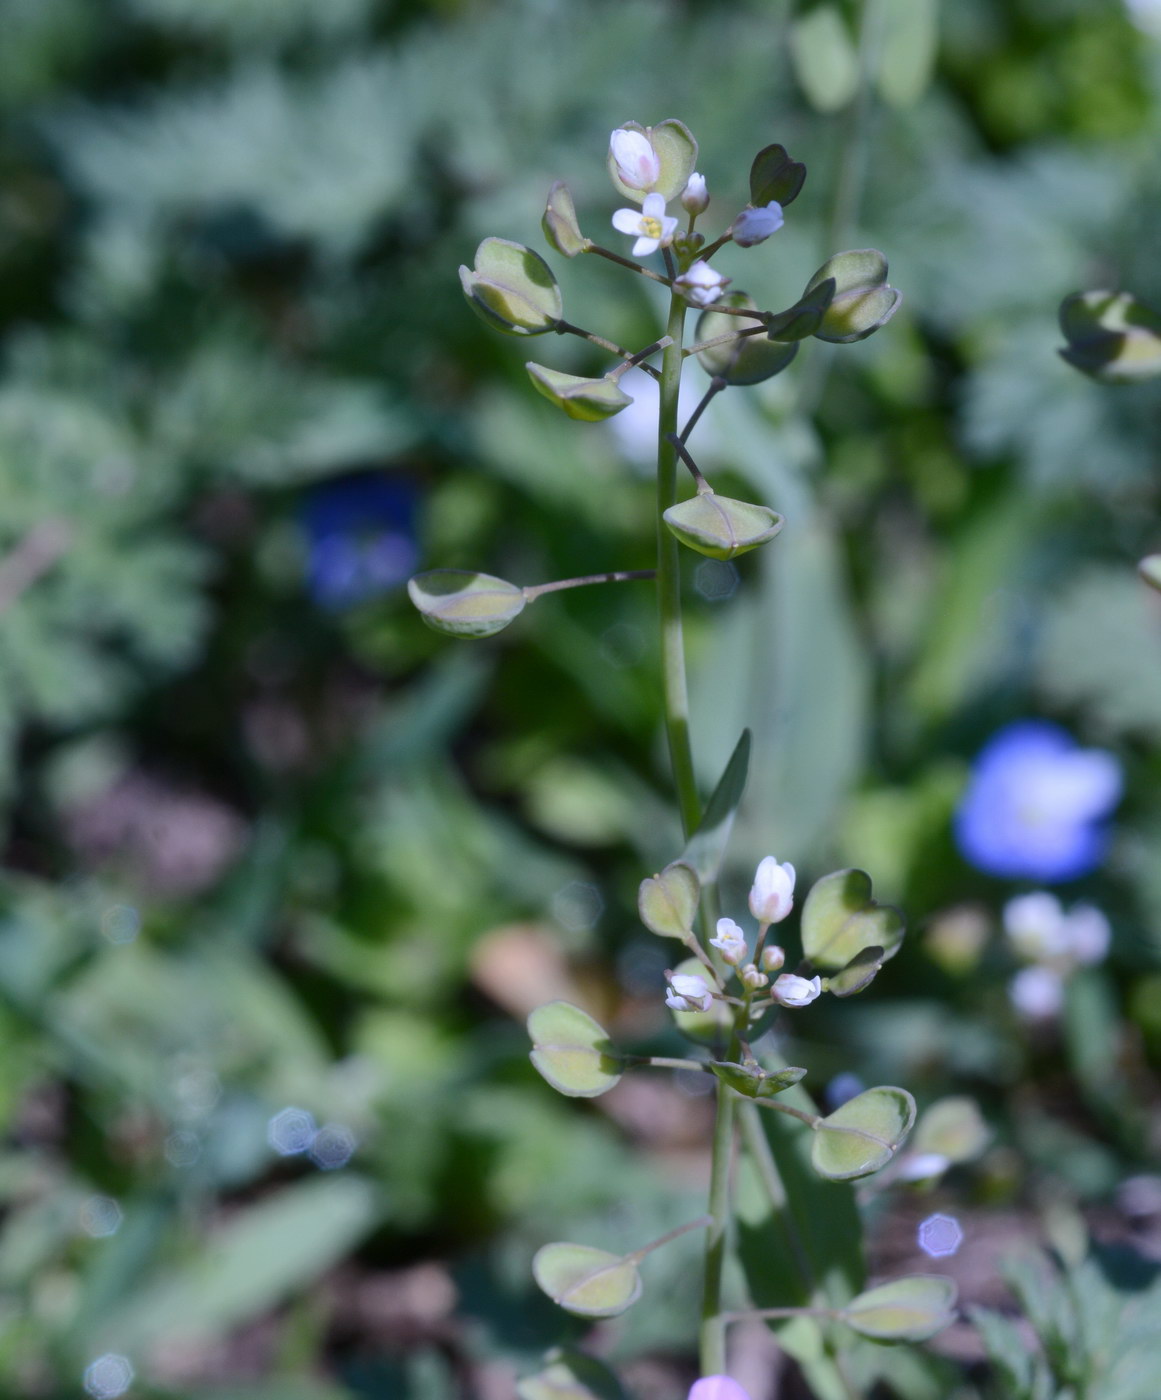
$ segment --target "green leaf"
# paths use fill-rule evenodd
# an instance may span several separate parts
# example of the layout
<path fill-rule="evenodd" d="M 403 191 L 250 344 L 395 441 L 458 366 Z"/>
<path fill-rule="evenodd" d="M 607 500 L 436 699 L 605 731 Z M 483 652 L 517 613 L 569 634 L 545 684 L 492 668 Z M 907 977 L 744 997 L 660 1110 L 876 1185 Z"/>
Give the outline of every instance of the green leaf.
<path fill-rule="evenodd" d="M 546 239 L 553 248 L 564 256 L 571 258 L 587 250 L 588 242 L 580 230 L 573 199 L 567 185 L 558 181 L 551 187 L 542 221 L 542 228 Z"/>
<path fill-rule="evenodd" d="M 559 288 L 551 269 L 537 253 L 521 244 L 490 236 L 477 249 L 474 271 L 462 265 L 459 272 L 464 293 L 475 310 L 493 327 L 510 334 L 535 335 L 554 330 L 561 318 L 562 304 Z"/>
<path fill-rule="evenodd" d="M 955 1163 L 963 1163 L 979 1157 L 991 1140 L 992 1134 L 975 1101 L 967 1096 L 950 1096 L 933 1103 L 920 1117 L 910 1150 L 917 1154 L 936 1153 Z"/>
<path fill-rule="evenodd" d="M 702 884 L 713 882 L 719 873 L 736 812 L 744 793 L 749 766 L 751 743 L 751 732 L 747 728 L 742 734 L 710 799 L 697 829 L 688 842 L 680 858 L 694 868 Z"/>
<path fill-rule="evenodd" d="M 573 419 L 584 421 L 600 421 L 615 415 L 634 401 L 613 380 L 607 377 L 589 378 L 568 374 L 529 361 L 525 366 L 536 389 Z"/>
<path fill-rule="evenodd" d="M 1060 354 L 1067 362 L 1094 378 L 1107 383 L 1129 383 L 1161 375 L 1161 315 L 1129 294 L 1097 290 L 1075 294 L 1065 299 L 1060 308 L 1060 326 L 1069 344 Z"/>
<path fill-rule="evenodd" d="M 811 278 L 805 290 L 807 294 L 833 277 L 835 290 L 815 335 L 822 340 L 835 343 L 849 343 L 865 339 L 891 318 L 901 301 L 901 293 L 887 284 L 888 263 L 883 254 L 873 249 L 842 252 L 833 256 Z"/>
<path fill-rule="evenodd" d="M 745 1096 L 757 1099 L 772 1098 L 800 1081 L 807 1073 L 806 1069 L 788 1066 L 775 1071 L 767 1071 L 754 1061 L 739 1063 L 716 1061 L 710 1061 L 710 1067 L 718 1079 Z"/>
<path fill-rule="evenodd" d="M 571 1243 L 558 1242 L 544 1245 L 535 1255 L 532 1264 L 533 1275 L 540 1288 L 559 1305 L 571 1313 L 587 1317 L 613 1317 L 627 1310 L 640 1297 L 642 1286 L 636 1265 L 628 1259 L 591 1247 Z"/>
<path fill-rule="evenodd" d="M 954 1321 L 957 1287 L 953 1280 L 939 1275 L 917 1275 L 900 1278 L 860 1294 L 843 1308 L 843 1320 L 862 1335 L 879 1342 L 920 1342 L 930 1338 Z"/>
<path fill-rule="evenodd" d="M 720 1041 L 725 1037 L 732 1020 L 731 1007 L 719 1000 L 714 1000 L 708 1011 L 670 1011 L 677 1029 L 689 1039 L 702 1044 L 713 1044 Z M 675 975 L 698 976 L 709 986 L 713 985 L 709 972 L 696 956 L 681 962 L 674 970 Z"/>
<path fill-rule="evenodd" d="M 790 52 L 796 76 L 808 101 L 820 112 L 838 111 L 852 100 L 858 90 L 859 64 L 857 49 L 838 6 L 832 2 L 815 6 L 795 19 L 790 32 Z"/>
<path fill-rule="evenodd" d="M 700 884 L 693 866 L 677 860 L 668 866 L 659 874 L 641 881 L 638 893 L 638 909 L 642 921 L 650 931 L 660 936 L 684 939 L 689 935 L 697 912 L 700 895 Z"/>
<path fill-rule="evenodd" d="M 883 100 L 895 108 L 906 108 L 917 103 L 929 85 L 934 71 L 938 42 L 937 0 L 886 0 L 883 13 L 883 31 L 879 49 L 876 83 Z"/>
<path fill-rule="evenodd" d="M 773 538 L 782 529 L 783 518 L 769 508 L 721 496 L 711 491 L 704 491 L 667 509 L 663 517 L 670 532 L 682 543 L 697 552 L 715 559 L 728 560 L 750 551 Z"/>
<path fill-rule="evenodd" d="M 625 1394 L 615 1375 L 601 1362 L 572 1349 L 558 1348 L 546 1355 L 544 1369 L 516 1383 L 517 1400 L 625 1400 Z"/>
<path fill-rule="evenodd" d="M 778 342 L 796 342 L 816 334 L 833 299 L 837 287 L 834 277 L 827 277 L 805 291 L 802 297 L 791 307 L 782 312 L 769 314 L 765 318 L 770 340 Z"/>
<path fill-rule="evenodd" d="M 668 119 L 655 127 L 644 127 L 633 121 L 622 123 L 622 129 L 638 131 L 646 135 L 659 159 L 661 167 L 660 176 L 651 191 L 659 193 L 669 202 L 680 196 L 696 166 L 698 143 L 684 124 L 677 119 Z M 646 193 L 651 192 L 628 187 L 620 180 L 615 162 L 610 149 L 607 164 L 612 183 L 621 195 L 637 204 L 642 203 Z"/>
<path fill-rule="evenodd" d="M 845 997 L 854 995 L 870 984 L 881 969 L 884 959 L 884 949 L 873 945 L 864 948 L 841 970 L 823 981 L 823 989 L 836 996 Z"/>
<path fill-rule="evenodd" d="M 581 1009 L 563 1001 L 554 1001 L 536 1008 L 527 1018 L 527 1027 L 534 1046 L 530 1057 L 535 1068 L 550 1085 L 567 1097 L 596 1097 L 613 1087 L 621 1077 L 623 1065 L 606 1031 L 598 1022 Z"/>
<path fill-rule="evenodd" d="M 460 637 L 482 638 L 499 632 L 518 616 L 525 606 L 526 599 L 522 589 L 504 580 L 481 573 L 461 570 L 433 570 L 414 576 L 408 583 L 408 595 L 429 626 L 440 632 Z"/>
<path fill-rule="evenodd" d="M 731 386 L 752 385 L 763 381 L 784 370 L 795 357 L 796 347 L 773 344 L 770 339 L 760 336 L 748 336 L 741 339 L 720 344 L 699 352 L 699 361 L 709 375 L 723 379 Z M 765 322 L 764 316 L 756 314 L 752 319 L 730 316 L 711 308 L 703 313 L 696 324 L 696 340 L 702 342 Z M 733 292 L 721 298 L 721 304 L 756 311 L 754 300 L 743 292 Z"/>
<path fill-rule="evenodd" d="M 908 1091 L 892 1086 L 881 1086 L 867 1090 L 848 1101 L 822 1120 L 816 1130 L 812 1147 L 812 1160 L 816 1170 L 829 1180 L 848 1180 L 871 1174 L 887 1164 L 904 1141 L 915 1120 L 915 1101 Z"/>
<path fill-rule="evenodd" d="M 902 915 L 894 907 L 878 905 L 872 897 L 872 881 L 864 871 L 846 868 L 823 877 L 812 888 L 804 904 L 801 919 L 801 936 L 805 955 L 815 967 L 825 969 L 844 969 L 866 948 L 878 947 L 884 962 L 896 953 L 902 941 L 905 927 Z"/>
<path fill-rule="evenodd" d="M 806 177 L 806 167 L 801 163 L 792 160 L 783 146 L 779 144 L 771 144 L 759 152 L 752 163 L 749 182 L 751 203 L 756 207 L 762 207 L 774 200 L 784 207 L 790 204 L 800 192 Z"/>

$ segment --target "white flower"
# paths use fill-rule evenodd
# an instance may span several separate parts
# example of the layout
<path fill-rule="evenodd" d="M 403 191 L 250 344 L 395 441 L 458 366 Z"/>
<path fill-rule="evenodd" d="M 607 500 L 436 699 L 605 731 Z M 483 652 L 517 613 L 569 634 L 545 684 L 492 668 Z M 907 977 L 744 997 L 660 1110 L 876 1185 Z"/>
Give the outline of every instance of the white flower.
<path fill-rule="evenodd" d="M 789 863 L 779 864 L 772 855 L 759 862 L 749 896 L 749 908 L 754 917 L 762 923 L 775 923 L 785 919 L 792 909 L 796 875 L 794 866 Z"/>
<path fill-rule="evenodd" d="M 686 186 L 681 196 L 681 204 L 689 213 L 700 214 L 708 207 L 709 199 L 705 177 L 695 171 L 690 176 Z"/>
<path fill-rule="evenodd" d="M 763 242 L 783 225 L 784 220 L 782 206 L 776 201 L 772 201 L 763 207 L 745 209 L 735 219 L 732 227 L 734 242 L 743 247 L 751 247 Z"/>
<path fill-rule="evenodd" d="M 758 990 L 769 984 L 769 978 L 753 963 L 749 963 L 741 971 L 740 976 L 744 985 L 751 990 Z"/>
<path fill-rule="evenodd" d="M 613 226 L 621 233 L 638 236 L 632 250 L 633 256 L 638 257 L 653 253 L 662 245 L 668 245 L 678 225 L 678 220 L 665 214 L 665 201 L 663 195 L 652 193 L 646 196 L 640 211 L 628 208 L 619 209 L 612 216 Z"/>
<path fill-rule="evenodd" d="M 777 945 L 770 945 L 763 949 L 761 957 L 761 966 L 765 972 L 777 972 L 785 965 L 785 952 L 783 948 Z"/>
<path fill-rule="evenodd" d="M 700 976 L 678 974 L 669 978 L 670 989 L 665 998 L 666 1005 L 676 1011 L 707 1011 L 712 1004 L 712 994 L 708 985 Z"/>
<path fill-rule="evenodd" d="M 732 966 L 739 964 L 748 952 L 745 936 L 739 925 L 729 918 L 720 918 L 716 926 L 717 937 L 709 940 L 711 945 L 719 949 L 725 962 Z"/>
<path fill-rule="evenodd" d="M 809 980 L 794 974 L 784 973 L 777 978 L 772 987 L 773 998 L 781 1005 L 789 1007 L 800 1007 L 808 1005 L 821 994 L 821 979 L 817 975 Z"/>
<path fill-rule="evenodd" d="M 1111 940 L 1111 930 L 1108 920 L 1102 912 L 1093 906 L 1085 904 L 1077 904 L 1069 912 L 1064 921 L 1064 929 L 1071 954 L 1080 964 L 1095 964 L 1105 960 Z"/>
<path fill-rule="evenodd" d="M 647 192 L 657 183 L 661 174 L 660 160 L 650 141 L 643 133 L 628 129 L 618 128 L 611 133 L 610 148 L 621 182 L 628 188 Z"/>
<path fill-rule="evenodd" d="M 926 1181 L 942 1175 L 951 1165 L 950 1159 L 943 1154 L 935 1152 L 905 1154 L 900 1161 L 897 1173 L 898 1179 L 905 1181 Z"/>
<path fill-rule="evenodd" d="M 720 296 L 723 289 L 730 279 L 724 277 L 713 269 L 703 260 L 696 260 L 687 271 L 675 279 L 675 285 L 684 297 L 693 304 L 700 307 L 708 306 Z"/>
<path fill-rule="evenodd" d="M 1051 1019 L 1058 1014 L 1063 1004 L 1064 985 L 1060 974 L 1052 968 L 1036 965 L 1023 969 L 1015 975 L 1009 985 L 1009 996 L 1014 1007 L 1025 1016 L 1034 1020 Z"/>
<path fill-rule="evenodd" d="M 1005 933 L 1017 953 L 1030 961 L 1045 961 L 1065 954 L 1070 947 L 1063 910 L 1059 900 L 1048 892 L 1038 891 L 1009 900 L 1004 907 L 1002 916 Z"/>

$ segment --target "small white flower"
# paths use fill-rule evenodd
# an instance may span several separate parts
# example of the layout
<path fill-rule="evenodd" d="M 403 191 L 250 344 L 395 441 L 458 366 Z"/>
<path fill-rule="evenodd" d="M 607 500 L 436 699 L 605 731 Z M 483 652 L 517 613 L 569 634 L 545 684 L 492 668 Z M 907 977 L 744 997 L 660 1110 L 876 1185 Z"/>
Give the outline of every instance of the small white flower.
<path fill-rule="evenodd" d="M 821 979 L 817 975 L 809 980 L 794 974 L 784 973 L 775 980 L 772 990 L 773 997 L 780 1004 L 787 1007 L 801 1007 L 810 1004 L 821 994 Z"/>
<path fill-rule="evenodd" d="M 712 994 L 708 985 L 700 976 L 679 974 L 672 976 L 669 980 L 670 989 L 665 998 L 666 1005 L 676 1011 L 708 1011 L 713 1002 Z"/>
<path fill-rule="evenodd" d="M 767 973 L 779 971 L 785 964 L 785 950 L 777 945 L 770 945 L 763 949 L 761 960 L 762 969 Z"/>
<path fill-rule="evenodd" d="M 678 220 L 665 214 L 665 200 L 661 194 L 651 193 L 646 196 L 641 211 L 624 207 L 616 211 L 612 217 L 613 226 L 621 233 L 638 236 L 631 253 L 636 257 L 644 256 L 654 252 L 662 245 L 668 245 L 678 225 Z"/>
<path fill-rule="evenodd" d="M 681 204 L 689 213 L 700 214 L 708 207 L 709 199 L 705 177 L 695 171 L 690 176 L 686 186 L 681 196 Z"/>
<path fill-rule="evenodd" d="M 693 263 L 689 269 L 675 279 L 675 285 L 684 297 L 693 304 L 700 307 L 708 306 L 720 296 L 725 286 L 730 280 L 715 271 L 703 260 L 699 259 Z"/>
<path fill-rule="evenodd" d="M 749 908 L 754 917 L 761 923 L 775 923 L 785 919 L 792 909 L 796 875 L 794 866 L 789 863 L 779 864 L 772 855 L 759 862 L 749 896 Z"/>
<path fill-rule="evenodd" d="M 757 990 L 769 985 L 769 978 L 753 963 L 749 963 L 741 971 L 740 976 L 743 983 L 748 989 Z"/>
<path fill-rule="evenodd" d="M 1006 935 L 1017 953 L 1030 961 L 1045 961 L 1066 954 L 1069 950 L 1069 941 L 1064 914 L 1059 900 L 1049 892 L 1038 891 L 1009 900 L 1003 910 L 1003 922 Z"/>
<path fill-rule="evenodd" d="M 610 147 L 620 180 L 628 188 L 647 192 L 657 183 L 661 174 L 660 160 L 650 141 L 643 133 L 628 129 L 620 128 L 611 132 Z"/>
<path fill-rule="evenodd" d="M 748 950 L 744 934 L 739 925 L 729 918 L 720 918 L 716 926 L 717 937 L 709 940 L 711 945 L 719 949 L 725 962 L 732 966 L 736 966 L 746 957 Z"/>
<path fill-rule="evenodd" d="M 1009 985 L 1009 997 L 1017 1011 L 1032 1020 L 1048 1020 L 1056 1016 L 1062 1008 L 1064 996 L 1064 985 L 1060 974 L 1052 968 L 1035 965 L 1023 969 L 1014 976 Z"/>
<path fill-rule="evenodd" d="M 751 247 L 763 242 L 783 225 L 784 220 L 782 206 L 776 201 L 772 201 L 763 207 L 744 209 L 733 222 L 733 238 L 735 243 L 743 247 Z"/>
<path fill-rule="evenodd" d="M 1079 964 L 1091 964 L 1101 963 L 1107 955 L 1111 939 L 1111 930 L 1108 920 L 1102 912 L 1093 906 L 1085 904 L 1077 904 L 1069 912 L 1064 921 L 1064 929 L 1070 952 Z"/>
<path fill-rule="evenodd" d="M 951 1165 L 950 1159 L 943 1154 L 935 1152 L 905 1154 L 900 1161 L 897 1176 L 901 1181 L 927 1181 L 942 1175 Z"/>

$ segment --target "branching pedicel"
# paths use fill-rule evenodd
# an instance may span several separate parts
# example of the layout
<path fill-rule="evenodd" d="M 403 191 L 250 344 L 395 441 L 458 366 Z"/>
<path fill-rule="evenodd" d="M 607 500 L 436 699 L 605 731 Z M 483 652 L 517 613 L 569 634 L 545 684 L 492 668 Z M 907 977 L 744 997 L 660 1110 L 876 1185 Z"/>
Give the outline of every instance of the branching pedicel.
<path fill-rule="evenodd" d="M 836 254 L 816 272 L 793 307 L 766 311 L 710 265 L 725 244 L 756 247 L 778 230 L 807 173 L 779 144 L 759 152 L 750 172 L 751 204 L 708 246 L 694 225 L 709 203 L 705 178 L 695 171 L 697 143 L 681 121 L 667 120 L 651 129 L 629 122 L 612 133 L 607 163 L 612 183 L 629 205 L 611 215 L 614 229 L 635 239 L 628 257 L 582 234 L 570 193 L 560 182 L 550 190 L 542 228 L 551 247 L 567 258 L 593 253 L 669 289 L 665 335 L 635 354 L 564 319 L 559 286 L 544 259 L 519 243 L 487 238 L 460 276 L 469 303 L 493 327 L 514 335 L 572 334 L 585 338 L 620 361 L 604 376 L 589 379 L 528 362 L 533 386 L 572 418 L 595 422 L 631 403 L 618 381 L 635 364 L 659 380 L 656 570 L 600 574 L 524 587 L 480 573 L 436 569 L 411 580 L 410 595 L 430 626 L 457 636 L 484 637 L 510 624 L 528 603 L 551 591 L 600 582 L 655 577 L 658 592 L 665 719 L 685 849 L 673 863 L 640 884 L 639 915 L 652 934 L 684 944 L 687 954 L 667 975 L 667 1002 L 679 1030 L 709 1053 L 690 1060 L 633 1055 L 620 1050 L 587 1012 L 561 1001 L 540 1007 L 529 1016 L 533 1064 L 548 1083 L 566 1096 L 597 1097 L 634 1067 L 684 1068 L 717 1078 L 717 1114 L 707 1215 L 623 1256 L 572 1243 L 548 1243 L 532 1261 L 537 1282 L 562 1308 L 585 1318 L 611 1317 L 630 1307 L 642 1290 L 639 1267 L 648 1253 L 688 1230 L 707 1231 L 697 1400 L 742 1394 L 726 1376 L 726 1326 L 744 1315 L 815 1330 L 816 1371 L 836 1353 L 835 1324 L 877 1341 L 921 1340 L 950 1321 L 955 1286 L 938 1276 L 914 1276 L 862 1292 L 857 1220 L 848 1187 L 823 1184 L 830 1212 L 848 1212 L 855 1226 L 832 1262 L 812 1240 L 797 1241 L 788 1295 L 801 1303 L 727 1314 L 722 1297 L 723 1268 L 735 1218 L 735 1140 L 740 1134 L 749 1175 L 783 1233 L 810 1229 L 813 1204 L 781 1168 L 809 1142 L 808 1162 L 822 1183 L 844 1183 L 880 1170 L 893 1158 L 914 1123 L 915 1101 L 900 1087 L 871 1088 L 824 1117 L 796 1085 L 806 1070 L 759 1060 L 751 1046 L 781 1008 L 804 1008 L 824 993 L 845 997 L 862 990 L 900 946 L 904 925 L 897 911 L 874 902 L 869 876 L 842 869 L 818 881 L 804 902 L 801 919 L 802 961 L 795 971 L 782 971 L 787 954 L 767 937 L 793 910 L 795 869 L 768 857 L 758 866 L 748 904 L 758 929 L 752 943 L 733 918 L 718 918 L 716 880 L 746 777 L 750 737 L 744 733 L 715 792 L 704 807 L 695 781 L 688 713 L 679 580 L 679 544 L 715 559 L 728 560 L 773 539 L 784 523 L 774 510 L 717 494 L 698 468 L 687 443 L 707 404 L 727 387 L 756 384 L 786 369 L 807 337 L 840 344 L 864 339 L 888 321 L 901 297 L 887 282 L 887 260 L 874 249 Z M 562 1352 L 518 1388 L 523 1400 L 617 1394 L 615 1382 L 592 1358 Z M 706 392 L 679 432 L 678 399 L 683 361 L 694 354 L 710 377 Z M 771 1293 L 741 1251 L 753 1303 Z M 679 463 L 690 471 L 695 493 L 678 500 Z M 689 307 L 700 309 L 694 345 L 684 345 Z M 685 228 L 667 210 L 678 199 L 687 217 Z M 663 272 L 635 260 L 660 253 Z"/>

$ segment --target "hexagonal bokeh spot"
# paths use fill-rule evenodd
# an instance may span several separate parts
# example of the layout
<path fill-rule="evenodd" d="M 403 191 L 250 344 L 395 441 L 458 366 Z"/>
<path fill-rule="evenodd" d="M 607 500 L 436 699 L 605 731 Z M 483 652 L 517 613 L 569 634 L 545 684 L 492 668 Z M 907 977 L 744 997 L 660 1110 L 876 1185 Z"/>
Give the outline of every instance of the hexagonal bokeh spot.
<path fill-rule="evenodd" d="M 332 1171 L 342 1168 L 348 1163 L 355 1150 L 357 1143 L 354 1135 L 349 1128 L 341 1124 L 325 1124 L 316 1134 L 310 1147 L 310 1158 L 321 1170 Z"/>
<path fill-rule="evenodd" d="M 694 574 L 694 585 L 701 597 L 709 602 L 721 602 L 726 601 L 733 596 L 739 586 L 740 578 L 738 571 L 732 562 L 723 560 L 705 559 L 697 567 Z"/>
<path fill-rule="evenodd" d="M 126 1393 L 134 1379 L 134 1368 L 126 1356 L 108 1352 L 91 1362 L 85 1371 L 83 1381 L 86 1392 L 95 1400 L 115 1400 Z"/>
<path fill-rule="evenodd" d="M 289 1105 L 271 1117 L 267 1126 L 267 1140 L 272 1149 L 281 1156 L 292 1156 L 304 1154 L 310 1151 L 318 1130 L 313 1115 L 306 1110 Z"/>
<path fill-rule="evenodd" d="M 552 913 L 555 920 L 568 932 L 578 932 L 591 928 L 596 924 L 604 909 L 604 901 L 599 889 L 593 884 L 581 881 L 572 881 L 557 892 L 552 901 Z"/>
<path fill-rule="evenodd" d="M 921 1249 L 930 1257 L 936 1258 L 947 1257 L 955 1254 L 963 1241 L 964 1233 L 959 1221 L 954 1217 L 938 1213 L 924 1219 L 917 1229 L 917 1241 Z"/>
<path fill-rule="evenodd" d="M 120 1204 L 112 1197 L 101 1195 L 93 1195 L 85 1200 L 80 1207 L 79 1216 L 81 1229 L 92 1238 L 107 1238 L 116 1233 L 123 1221 L 123 1213 Z"/>

